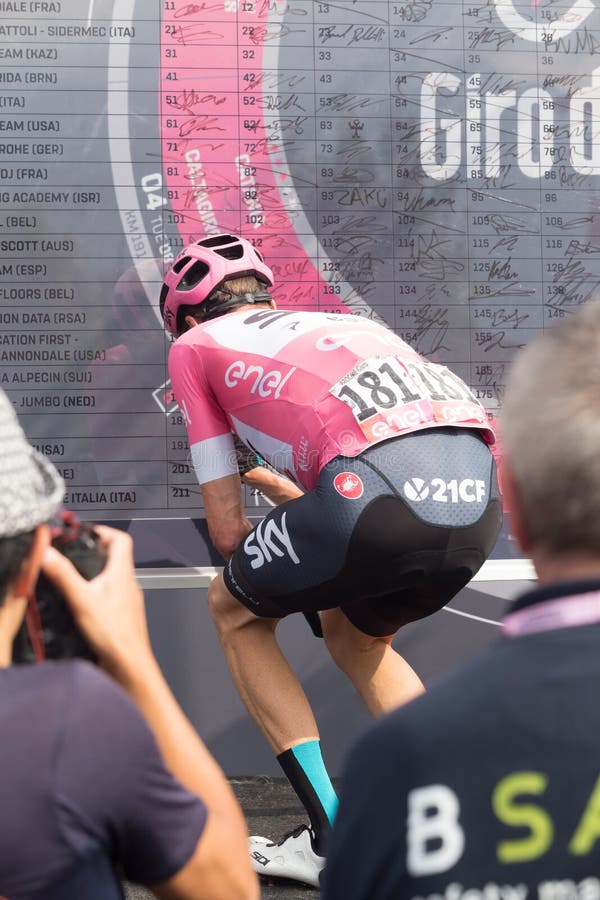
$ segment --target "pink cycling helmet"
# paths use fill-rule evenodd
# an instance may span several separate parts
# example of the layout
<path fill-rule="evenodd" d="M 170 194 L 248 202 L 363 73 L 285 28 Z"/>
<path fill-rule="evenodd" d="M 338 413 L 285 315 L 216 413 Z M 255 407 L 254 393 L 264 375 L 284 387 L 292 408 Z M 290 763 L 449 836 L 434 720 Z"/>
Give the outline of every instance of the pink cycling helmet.
<path fill-rule="evenodd" d="M 160 309 L 166 329 L 177 338 L 185 330 L 181 307 L 202 304 L 226 280 L 252 274 L 269 288 L 273 283 L 273 273 L 265 263 L 259 251 L 248 241 L 240 237 L 223 234 L 214 236 L 192 243 L 181 252 L 166 274 L 160 296 Z M 228 305 L 227 311 L 240 303 Z"/>

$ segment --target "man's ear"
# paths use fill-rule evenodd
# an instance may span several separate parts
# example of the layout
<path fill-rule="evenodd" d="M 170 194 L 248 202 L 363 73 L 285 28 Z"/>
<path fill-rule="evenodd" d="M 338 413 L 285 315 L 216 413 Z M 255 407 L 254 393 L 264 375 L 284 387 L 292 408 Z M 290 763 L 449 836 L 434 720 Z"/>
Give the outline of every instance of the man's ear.
<path fill-rule="evenodd" d="M 527 534 L 521 510 L 518 489 L 509 466 L 504 458 L 502 458 L 499 465 L 499 469 L 500 481 L 504 507 L 510 514 L 510 518 L 511 530 L 520 547 L 525 553 L 529 554 L 531 547 L 531 543 Z"/>
<path fill-rule="evenodd" d="M 198 324 L 198 322 L 193 316 L 188 314 L 184 318 L 184 320 L 188 327 L 190 329 L 194 327 Z"/>
<path fill-rule="evenodd" d="M 28 598 L 37 581 L 45 552 L 50 543 L 50 529 L 48 525 L 41 525 L 36 528 L 31 550 L 23 562 L 9 589 L 11 594 L 15 597 Z"/>

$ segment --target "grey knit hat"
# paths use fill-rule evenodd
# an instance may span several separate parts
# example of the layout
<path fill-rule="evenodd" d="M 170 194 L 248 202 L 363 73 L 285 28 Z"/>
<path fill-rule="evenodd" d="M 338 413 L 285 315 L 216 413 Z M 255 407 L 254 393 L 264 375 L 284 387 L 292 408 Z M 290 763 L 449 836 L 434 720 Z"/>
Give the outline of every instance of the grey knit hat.
<path fill-rule="evenodd" d="M 61 505 L 65 490 L 64 483 L 52 463 L 30 446 L 16 416 L 11 403 L 4 392 L 0 388 L 0 538 L 11 537 L 31 531 L 37 526 L 50 520 Z"/>

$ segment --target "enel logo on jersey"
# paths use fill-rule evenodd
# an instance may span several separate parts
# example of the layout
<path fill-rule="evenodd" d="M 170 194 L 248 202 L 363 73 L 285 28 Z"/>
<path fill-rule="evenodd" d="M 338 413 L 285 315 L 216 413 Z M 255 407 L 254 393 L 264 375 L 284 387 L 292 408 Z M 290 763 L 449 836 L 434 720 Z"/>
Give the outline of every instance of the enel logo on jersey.
<path fill-rule="evenodd" d="M 246 365 L 243 360 L 236 360 L 227 369 L 224 377 L 225 385 L 229 388 L 235 388 L 242 382 L 251 380 L 250 394 L 256 394 L 265 398 L 273 395 L 276 399 L 279 398 L 282 388 L 296 370 L 294 366 L 284 375 L 280 370 L 271 370 L 266 372 L 262 366 L 256 365 Z"/>

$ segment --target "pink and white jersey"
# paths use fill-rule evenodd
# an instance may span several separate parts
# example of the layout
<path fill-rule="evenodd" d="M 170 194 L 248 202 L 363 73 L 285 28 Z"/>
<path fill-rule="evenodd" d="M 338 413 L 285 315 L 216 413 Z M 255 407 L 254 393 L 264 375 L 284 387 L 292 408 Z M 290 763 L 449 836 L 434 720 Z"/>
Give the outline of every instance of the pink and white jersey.
<path fill-rule="evenodd" d="M 307 489 L 313 489 L 323 465 L 339 454 L 354 457 L 370 445 L 398 435 L 444 424 L 480 429 L 490 444 L 494 439 L 485 411 L 462 380 L 443 366 L 424 361 L 409 345 L 383 326 L 355 315 L 263 310 L 229 314 L 189 330 L 174 343 L 169 354 L 169 369 L 174 393 L 186 421 L 194 465 L 200 484 L 237 472 L 231 430 L 274 467 Z"/>

